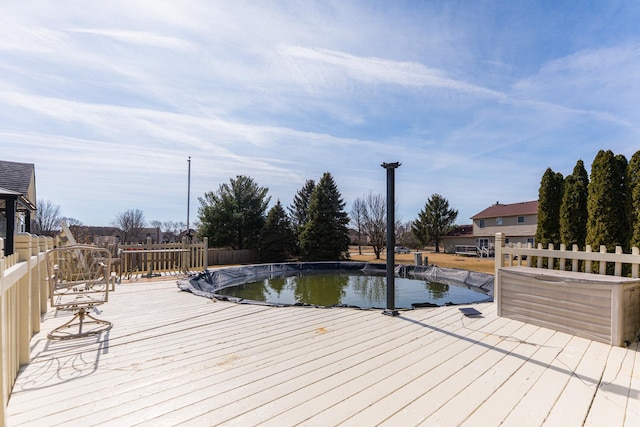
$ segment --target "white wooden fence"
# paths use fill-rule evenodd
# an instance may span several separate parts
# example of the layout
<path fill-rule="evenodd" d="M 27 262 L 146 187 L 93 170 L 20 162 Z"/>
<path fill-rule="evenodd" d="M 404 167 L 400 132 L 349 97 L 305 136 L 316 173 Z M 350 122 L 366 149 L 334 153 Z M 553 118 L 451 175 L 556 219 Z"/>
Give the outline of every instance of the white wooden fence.
<path fill-rule="evenodd" d="M 546 249 L 540 244 L 534 249 L 530 243 L 523 247 L 522 243 L 505 245 L 505 234 L 496 232 L 495 241 L 495 268 L 505 267 L 519 265 L 538 268 L 557 269 L 578 272 L 592 273 L 592 267 L 597 268 L 598 273 L 602 275 L 606 274 L 608 264 L 613 266 L 613 276 L 622 276 L 624 263 L 630 265 L 631 278 L 639 278 L 640 252 L 639 247 L 632 247 L 632 254 L 624 254 L 621 247 L 616 247 L 614 254 L 608 252 L 606 246 L 600 246 L 596 252 L 588 244 L 584 251 L 579 251 L 576 244 L 569 250 L 562 244 L 557 250 L 552 243 Z M 570 269 L 565 268 L 570 263 Z M 536 264 L 532 265 L 535 258 Z"/>
<path fill-rule="evenodd" d="M 46 278 L 46 252 L 53 247 L 53 239 L 22 233 L 15 236 L 15 254 L 4 257 L 4 240 L 0 238 L 0 400 L 0 425 L 6 425 L 5 409 L 20 366 L 30 362 L 30 341 L 32 336 L 40 330 L 41 314 L 47 312 L 48 289 Z"/>

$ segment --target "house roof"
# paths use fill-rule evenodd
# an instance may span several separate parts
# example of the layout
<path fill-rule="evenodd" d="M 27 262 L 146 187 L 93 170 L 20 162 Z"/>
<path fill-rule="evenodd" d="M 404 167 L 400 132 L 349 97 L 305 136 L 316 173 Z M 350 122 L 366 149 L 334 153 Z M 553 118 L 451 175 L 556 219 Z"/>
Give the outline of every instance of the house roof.
<path fill-rule="evenodd" d="M 27 163 L 21 163 L 5 161 L 0 161 L 0 187 L 18 192 L 24 195 L 28 193 L 31 182 L 32 175 L 34 171 L 34 165 Z"/>
<path fill-rule="evenodd" d="M 471 225 L 456 225 L 451 231 L 446 234 L 446 237 L 455 237 L 472 236 L 473 234 L 473 225 L 469 224 Z"/>
<path fill-rule="evenodd" d="M 471 219 L 479 219 L 503 217 L 526 215 L 533 215 L 537 214 L 538 208 L 538 200 L 533 201 L 529 201 L 510 204 L 503 204 L 497 203 L 471 217 Z"/>
<path fill-rule="evenodd" d="M 11 190 L 1 187 L 0 188 L 0 195 L 13 196 L 20 196 L 21 194 L 21 193 Z"/>
<path fill-rule="evenodd" d="M 3 195 L 11 195 L 7 190 L 18 193 L 21 197 L 21 202 L 30 208 L 34 210 L 36 201 L 32 200 L 35 194 L 35 169 L 34 164 L 26 163 L 20 163 L 0 160 L 0 186 L 3 190 Z"/>

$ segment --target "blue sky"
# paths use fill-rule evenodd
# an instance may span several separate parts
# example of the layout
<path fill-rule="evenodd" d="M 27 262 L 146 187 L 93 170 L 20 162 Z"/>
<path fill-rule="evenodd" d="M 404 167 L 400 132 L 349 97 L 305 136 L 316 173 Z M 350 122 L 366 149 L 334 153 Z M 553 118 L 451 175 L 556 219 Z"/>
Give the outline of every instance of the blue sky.
<path fill-rule="evenodd" d="M 148 220 L 186 221 L 188 159 L 191 155 L 191 223 L 195 222 L 199 197 L 239 174 L 249 176 L 287 207 L 307 179 L 319 180 L 325 171 L 332 173 L 350 212 L 353 200 L 369 192 L 386 194 L 386 175 L 381 162 L 402 162 L 395 175 L 399 220 L 412 221 L 433 193 L 442 194 L 459 213 L 458 224 L 471 223 L 468 218 L 496 202 L 510 203 L 537 199 L 540 180 L 547 167 L 567 175 L 581 158 L 588 170 L 598 150 L 607 149 L 630 158 L 640 145 L 640 2 L 626 1 L 316 1 L 135 1 L 24 1 L 4 1 L 0 18 L 0 146 L 2 159 L 36 164 L 37 196 L 61 206 L 62 213 L 90 225 L 109 225 L 119 212 L 140 208 Z"/>

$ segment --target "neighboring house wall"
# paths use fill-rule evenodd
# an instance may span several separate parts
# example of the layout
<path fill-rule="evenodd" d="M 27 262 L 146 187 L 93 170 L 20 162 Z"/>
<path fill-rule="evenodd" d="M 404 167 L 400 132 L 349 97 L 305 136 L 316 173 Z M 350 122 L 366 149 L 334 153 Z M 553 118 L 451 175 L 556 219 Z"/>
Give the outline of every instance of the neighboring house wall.
<path fill-rule="evenodd" d="M 538 201 L 529 201 L 520 203 L 508 204 L 501 204 L 497 203 L 477 214 L 472 217 L 473 221 L 473 235 L 478 239 L 488 239 L 489 246 L 495 246 L 495 233 L 503 233 L 509 237 L 509 243 L 521 243 L 525 245 L 529 243 L 535 244 L 535 237 L 537 226 L 537 215 Z"/>
<path fill-rule="evenodd" d="M 477 246 L 477 238 L 474 237 L 473 232 L 473 227 L 470 223 L 469 225 L 461 225 L 457 226 L 447 235 L 442 237 L 442 244 L 443 248 L 446 253 L 456 253 L 456 246 Z"/>
<path fill-rule="evenodd" d="M 516 243 L 520 242 L 524 244 L 529 242 L 534 243 L 534 239 L 537 227 L 537 215 L 521 215 L 514 217 L 499 217 L 480 219 L 474 220 L 473 229 L 474 237 L 478 238 L 482 237 L 489 238 L 493 247 L 495 234 L 499 232 L 503 233 L 509 237 L 509 243 Z M 501 218 L 503 224 L 499 224 L 498 218 Z M 518 222 L 519 218 L 523 222 Z"/>
<path fill-rule="evenodd" d="M 443 239 L 443 246 L 445 253 L 456 253 L 456 246 L 460 245 L 469 246 L 477 246 L 477 238 L 473 236 L 454 236 L 450 237 L 446 235 Z"/>
<path fill-rule="evenodd" d="M 446 253 L 456 253 L 455 246 L 460 245 L 495 248 L 495 233 L 502 233 L 508 237 L 508 243 L 521 243 L 525 246 L 529 243 L 535 244 L 535 236 L 537 228 L 537 215 L 538 201 L 529 201 L 512 204 L 503 204 L 497 203 L 489 207 L 472 217 L 473 225 L 458 226 L 450 235 L 443 237 L 443 245 Z"/>

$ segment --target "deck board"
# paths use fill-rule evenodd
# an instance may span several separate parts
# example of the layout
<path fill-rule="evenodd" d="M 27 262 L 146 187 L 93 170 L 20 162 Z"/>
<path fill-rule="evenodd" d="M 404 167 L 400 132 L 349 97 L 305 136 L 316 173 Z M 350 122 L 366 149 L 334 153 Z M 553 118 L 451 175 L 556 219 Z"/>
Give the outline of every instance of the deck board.
<path fill-rule="evenodd" d="M 114 322 L 113 330 L 102 336 L 61 342 L 46 340 L 46 333 L 66 320 L 68 313 L 47 312 L 41 330 L 31 342 L 32 362 L 20 370 L 7 410 L 9 426 L 81 426 L 266 425 L 468 425 L 579 425 L 586 424 L 635 425 L 640 416 L 640 359 L 636 342 L 626 350 L 496 316 L 494 303 L 474 304 L 484 315 L 473 318 L 464 317 L 455 306 L 402 311 L 398 317 L 381 316 L 380 310 L 359 310 L 342 308 L 274 307 L 216 302 L 178 291 L 173 281 L 123 283 L 101 309 L 99 316 Z"/>

